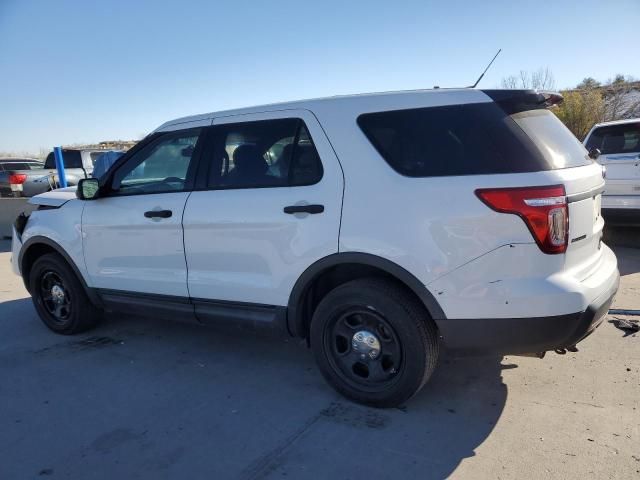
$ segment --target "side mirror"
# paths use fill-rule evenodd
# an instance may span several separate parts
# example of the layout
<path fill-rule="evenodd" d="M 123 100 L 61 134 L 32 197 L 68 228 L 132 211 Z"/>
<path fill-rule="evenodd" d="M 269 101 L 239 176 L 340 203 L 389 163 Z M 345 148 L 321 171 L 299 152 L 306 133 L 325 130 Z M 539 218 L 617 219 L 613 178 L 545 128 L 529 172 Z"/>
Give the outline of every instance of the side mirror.
<path fill-rule="evenodd" d="M 601 152 L 598 148 L 593 148 L 589 150 L 588 154 L 591 159 L 596 160 L 600 156 Z"/>
<path fill-rule="evenodd" d="M 98 198 L 99 194 L 99 180 L 95 178 L 85 178 L 80 180 L 77 187 L 76 194 L 77 198 L 84 200 L 92 200 Z"/>

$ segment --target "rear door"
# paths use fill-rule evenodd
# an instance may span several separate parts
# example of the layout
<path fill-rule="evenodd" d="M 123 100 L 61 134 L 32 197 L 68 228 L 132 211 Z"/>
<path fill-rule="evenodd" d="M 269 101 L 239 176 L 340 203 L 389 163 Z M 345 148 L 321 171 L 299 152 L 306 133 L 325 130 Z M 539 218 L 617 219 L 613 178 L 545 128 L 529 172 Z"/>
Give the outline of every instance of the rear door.
<path fill-rule="evenodd" d="M 313 114 L 305 110 L 282 111 L 232 116 L 214 119 L 213 140 L 200 165 L 207 168 L 198 173 L 205 181 L 202 191 L 194 191 L 187 202 L 183 222 L 185 247 L 188 269 L 188 286 L 199 318 L 205 322 L 216 314 L 215 301 L 276 306 L 286 306 L 293 285 L 305 269 L 319 259 L 337 252 L 343 187 L 342 170 L 325 134 Z"/>
<path fill-rule="evenodd" d="M 640 195 L 640 122 L 633 122 L 597 127 L 592 131 L 585 142 L 587 149 L 598 148 L 601 152 L 598 162 L 605 166 L 607 178 L 606 196 L 617 196 Z"/>

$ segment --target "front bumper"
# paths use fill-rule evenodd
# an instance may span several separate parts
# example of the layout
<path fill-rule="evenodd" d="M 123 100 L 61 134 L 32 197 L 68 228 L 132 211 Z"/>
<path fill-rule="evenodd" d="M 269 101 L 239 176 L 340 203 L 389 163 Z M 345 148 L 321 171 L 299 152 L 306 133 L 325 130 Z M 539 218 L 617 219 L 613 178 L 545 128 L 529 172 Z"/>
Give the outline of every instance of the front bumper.
<path fill-rule="evenodd" d="M 612 285 L 588 305 L 585 311 L 565 315 L 527 318 L 471 319 L 450 319 L 438 321 L 438 326 L 445 345 L 448 349 L 469 353 L 528 354 L 572 347 L 592 333 L 604 320 L 619 286 L 619 274 L 616 270 L 616 278 Z"/>

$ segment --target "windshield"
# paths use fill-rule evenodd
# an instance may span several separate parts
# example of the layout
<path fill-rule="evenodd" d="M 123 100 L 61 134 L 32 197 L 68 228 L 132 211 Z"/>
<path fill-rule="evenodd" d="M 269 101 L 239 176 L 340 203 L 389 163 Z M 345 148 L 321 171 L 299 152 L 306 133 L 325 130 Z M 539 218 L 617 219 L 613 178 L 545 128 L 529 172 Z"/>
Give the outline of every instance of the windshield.
<path fill-rule="evenodd" d="M 640 152 L 640 122 L 636 123 L 632 123 L 599 127 L 594 130 L 587 141 L 586 146 L 588 150 L 598 148 L 602 154 L 610 154 L 633 153 Z"/>

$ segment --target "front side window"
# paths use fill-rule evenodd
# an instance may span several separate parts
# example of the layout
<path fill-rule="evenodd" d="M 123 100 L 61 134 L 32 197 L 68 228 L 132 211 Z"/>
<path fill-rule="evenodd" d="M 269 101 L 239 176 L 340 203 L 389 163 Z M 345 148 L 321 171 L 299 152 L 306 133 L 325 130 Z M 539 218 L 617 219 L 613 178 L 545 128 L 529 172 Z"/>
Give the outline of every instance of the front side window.
<path fill-rule="evenodd" d="M 602 154 L 619 154 L 640 152 L 640 123 L 630 123 L 626 124 L 614 125 L 600 127 L 594 130 L 588 140 L 586 146 L 588 150 L 598 148 Z"/>
<path fill-rule="evenodd" d="M 307 128 L 301 119 L 290 118 L 223 125 L 216 127 L 213 157 L 209 183 L 210 188 L 257 188 L 310 185 L 318 182 L 322 176 L 322 164 Z"/>
<path fill-rule="evenodd" d="M 115 172 L 112 183 L 113 194 L 122 195 L 153 193 L 160 193 L 184 191 L 186 187 L 187 176 L 194 150 L 200 134 L 200 129 L 181 132 L 173 132 L 163 135 L 146 147 L 136 153 Z"/>

